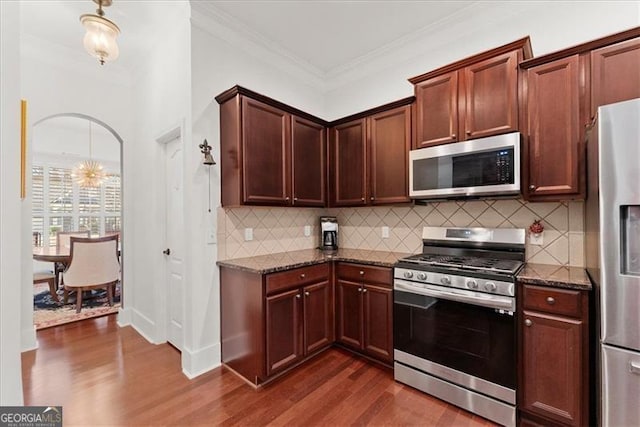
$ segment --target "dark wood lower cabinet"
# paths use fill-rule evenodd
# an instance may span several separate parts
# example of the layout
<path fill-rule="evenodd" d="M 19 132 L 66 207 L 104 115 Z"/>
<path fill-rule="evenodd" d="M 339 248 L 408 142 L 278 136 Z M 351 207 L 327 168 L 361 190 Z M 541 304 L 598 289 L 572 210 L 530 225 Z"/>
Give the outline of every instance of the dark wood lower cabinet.
<path fill-rule="evenodd" d="M 544 425 L 581 426 L 589 424 L 589 396 L 588 299 L 588 293 L 579 291 L 548 288 L 539 286 L 523 285 L 520 325 L 521 348 L 520 353 L 519 406 L 521 425 L 526 426 Z"/>
<path fill-rule="evenodd" d="M 392 309 L 393 305 L 391 275 L 391 269 L 387 268 L 343 263 L 338 263 L 336 276 L 337 302 L 336 308 L 337 314 L 337 341 L 342 344 L 352 349 L 389 364 L 393 361 Z"/>
<path fill-rule="evenodd" d="M 266 339 L 267 375 L 271 375 L 297 362 L 303 355 L 301 319 L 302 305 L 300 291 L 296 289 L 266 298 Z"/>
<path fill-rule="evenodd" d="M 303 315 L 304 330 L 303 330 L 305 354 L 310 354 L 319 349 L 327 346 L 333 343 L 334 339 L 334 321 L 333 298 L 332 287 L 330 281 L 324 281 L 319 283 L 307 286 L 303 290 L 304 294 Z"/>

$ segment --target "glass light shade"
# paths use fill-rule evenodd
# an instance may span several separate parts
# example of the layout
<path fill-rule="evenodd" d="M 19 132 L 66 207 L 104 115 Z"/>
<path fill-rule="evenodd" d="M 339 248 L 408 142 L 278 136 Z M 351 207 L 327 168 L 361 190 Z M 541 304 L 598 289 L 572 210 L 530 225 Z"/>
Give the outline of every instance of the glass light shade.
<path fill-rule="evenodd" d="M 106 178 L 106 174 L 101 164 L 92 160 L 86 160 L 77 165 L 73 170 L 71 175 L 73 180 L 81 187 L 98 187 L 103 183 Z"/>
<path fill-rule="evenodd" d="M 111 21 L 101 16 L 90 14 L 85 14 L 80 17 L 81 22 L 87 31 L 84 37 L 83 42 L 85 48 L 88 53 L 98 59 L 101 64 L 112 61 L 118 58 L 119 54 L 119 49 L 115 38 L 121 33 L 117 25 Z"/>

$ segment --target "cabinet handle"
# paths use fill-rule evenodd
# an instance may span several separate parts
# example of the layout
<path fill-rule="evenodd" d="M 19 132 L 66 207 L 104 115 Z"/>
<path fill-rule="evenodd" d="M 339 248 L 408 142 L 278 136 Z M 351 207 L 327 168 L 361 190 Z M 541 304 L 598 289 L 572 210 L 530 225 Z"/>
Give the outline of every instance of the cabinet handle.
<path fill-rule="evenodd" d="M 297 197 L 294 197 L 293 201 L 294 199 L 294 202 L 299 200 L 298 199 Z"/>
<path fill-rule="evenodd" d="M 298 293 L 296 296 L 297 299 L 300 299 L 301 297 L 300 293 L 299 295 Z"/>
<path fill-rule="evenodd" d="M 370 198 L 371 201 L 374 201 L 375 199 L 372 195 Z"/>
<path fill-rule="evenodd" d="M 358 292 L 362 292 L 362 288 L 359 287 L 358 290 Z"/>
<path fill-rule="evenodd" d="M 548 297 L 547 296 L 546 301 L 549 305 L 554 305 L 555 303 L 555 299 L 552 297 Z"/>
<path fill-rule="evenodd" d="M 528 327 L 532 326 L 532 321 L 530 319 L 526 319 L 525 321 L 525 325 Z"/>
<path fill-rule="evenodd" d="M 367 291 L 366 287 L 365 290 L 364 288 L 362 292 L 364 293 L 368 292 Z"/>
<path fill-rule="evenodd" d="M 288 201 L 290 200 L 290 197 L 286 196 L 288 197 L 285 197 L 285 200 Z"/>
<path fill-rule="evenodd" d="M 451 136 L 452 139 L 455 139 L 457 137 L 455 133 L 452 133 Z"/>
<path fill-rule="evenodd" d="M 364 203 L 365 199 L 364 196 L 363 198 L 362 196 L 361 201 L 363 201 Z"/>
<path fill-rule="evenodd" d="M 532 191 L 536 189 L 536 186 L 532 184 L 530 185 L 529 186 L 529 190 L 533 190 Z"/>
<path fill-rule="evenodd" d="M 310 296 L 310 293 L 307 291 L 305 291 L 305 296 L 308 297 Z"/>
<path fill-rule="evenodd" d="M 300 273 L 300 278 L 303 279 L 306 277 L 304 273 L 302 273 L 301 275 Z"/>
<path fill-rule="evenodd" d="M 361 270 L 362 271 L 359 271 L 360 276 L 364 276 L 365 274 L 365 272 Z"/>
<path fill-rule="evenodd" d="M 472 132 L 470 130 L 466 130 L 466 135 L 471 135 Z"/>

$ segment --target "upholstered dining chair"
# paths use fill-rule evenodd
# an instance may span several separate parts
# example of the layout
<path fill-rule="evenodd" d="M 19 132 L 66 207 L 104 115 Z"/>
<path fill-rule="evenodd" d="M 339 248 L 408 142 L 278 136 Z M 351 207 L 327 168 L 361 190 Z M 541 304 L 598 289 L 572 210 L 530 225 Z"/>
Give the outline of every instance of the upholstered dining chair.
<path fill-rule="evenodd" d="M 90 237 L 90 233 L 89 229 L 84 231 L 58 231 L 56 235 L 56 246 L 59 251 L 62 248 L 70 249 L 70 237 Z M 54 272 L 56 276 L 56 280 L 57 284 L 63 284 L 62 277 L 62 272 L 67 266 L 62 263 L 54 263 Z"/>
<path fill-rule="evenodd" d="M 76 290 L 76 314 L 81 311 L 83 291 L 101 288 L 106 288 L 109 305 L 113 306 L 113 297 L 115 286 L 119 280 L 120 266 L 118 259 L 118 235 L 97 238 L 91 238 L 71 237 L 70 241 L 71 245 L 70 249 L 71 259 L 69 265 L 63 273 L 64 283 L 64 302 L 67 303 L 69 292 Z"/>

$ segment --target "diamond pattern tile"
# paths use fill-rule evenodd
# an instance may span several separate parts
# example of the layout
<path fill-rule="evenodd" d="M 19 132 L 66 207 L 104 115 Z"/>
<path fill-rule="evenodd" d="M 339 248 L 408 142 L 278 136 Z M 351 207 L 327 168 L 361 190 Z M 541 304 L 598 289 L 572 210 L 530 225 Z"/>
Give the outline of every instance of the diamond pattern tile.
<path fill-rule="evenodd" d="M 422 250 L 421 234 L 423 226 L 490 227 L 517 227 L 527 229 L 534 219 L 541 219 L 545 227 L 544 245 L 536 246 L 526 243 L 527 261 L 547 264 L 584 266 L 584 206 L 583 202 L 553 203 L 527 203 L 521 199 L 487 200 L 434 202 L 425 205 L 319 209 L 244 207 L 218 210 L 218 243 L 219 259 L 226 259 L 311 248 L 319 246 L 319 215 L 333 215 L 339 218 L 339 243 L 340 247 L 416 253 Z M 254 228 L 254 241 L 244 242 L 244 229 L 248 227 Z M 386 240 L 381 237 L 380 226 L 389 226 L 391 235 Z M 303 236 L 304 225 L 311 225 L 312 233 L 309 237 Z"/>

